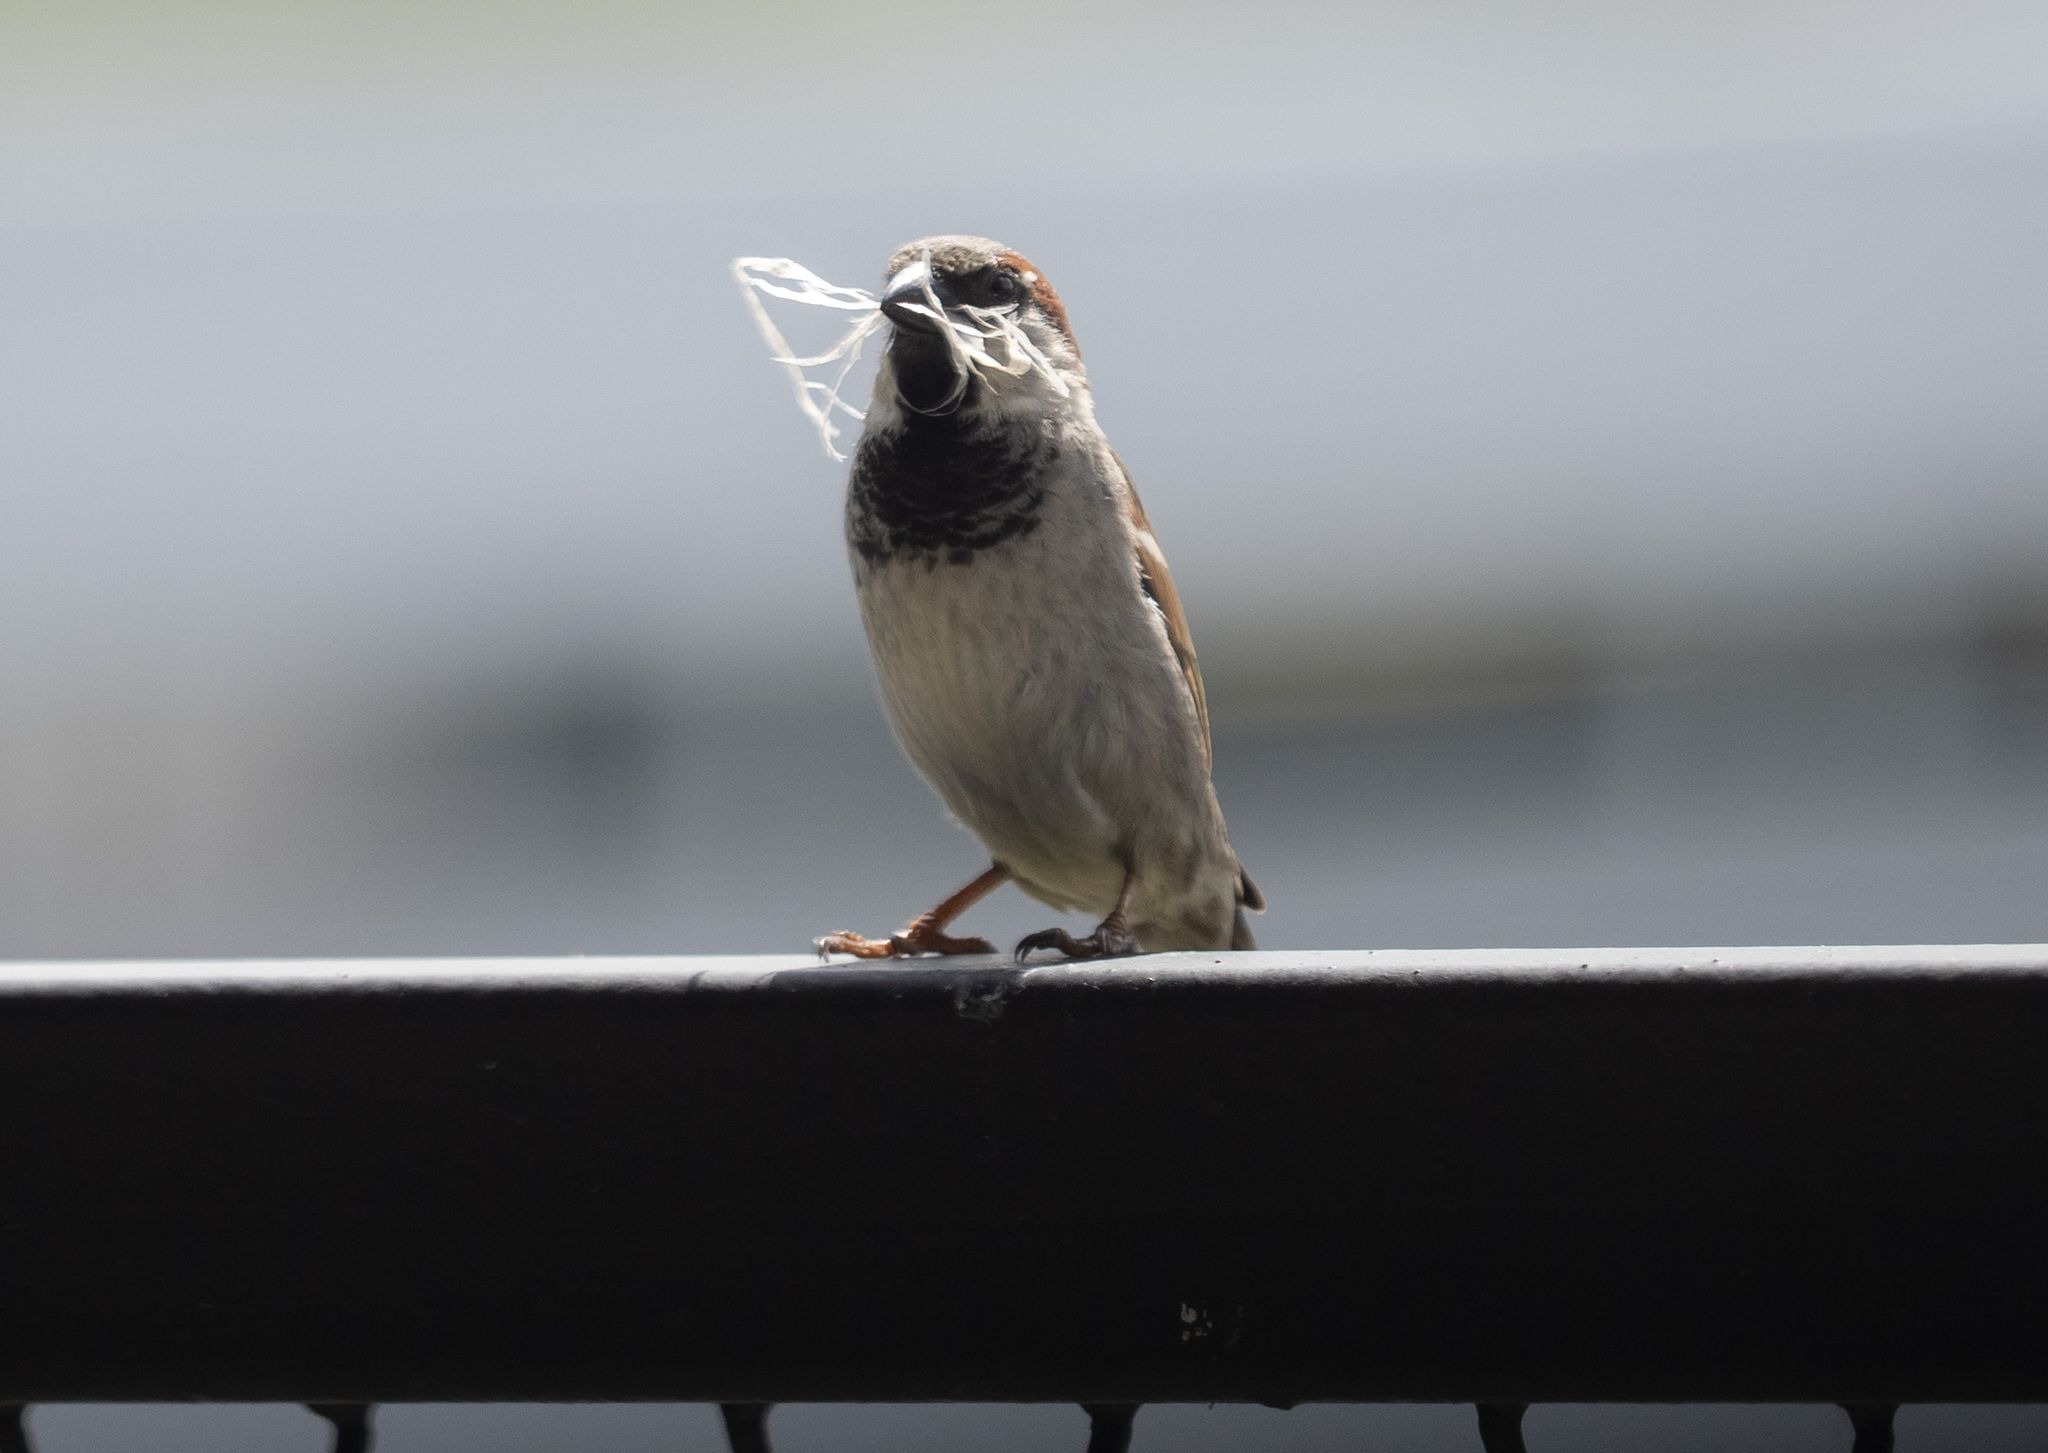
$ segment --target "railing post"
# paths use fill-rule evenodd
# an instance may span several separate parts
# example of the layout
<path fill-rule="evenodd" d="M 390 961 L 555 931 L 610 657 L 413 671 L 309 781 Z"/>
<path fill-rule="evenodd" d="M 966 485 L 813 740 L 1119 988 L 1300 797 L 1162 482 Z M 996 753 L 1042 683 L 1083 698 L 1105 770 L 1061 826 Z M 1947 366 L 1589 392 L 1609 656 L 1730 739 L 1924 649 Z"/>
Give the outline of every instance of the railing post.
<path fill-rule="evenodd" d="M 1521 1425 L 1529 1405 L 1524 1403 L 1477 1403 L 1475 1407 L 1484 1453 L 1527 1453 Z"/>
<path fill-rule="evenodd" d="M 1842 1405 L 1854 1431 L 1853 1453 L 1894 1453 L 1894 1421 L 1897 1410 L 1897 1404 L 1856 1403 Z"/>
<path fill-rule="evenodd" d="M 309 1411 L 328 1422 L 334 1428 L 334 1439 L 331 1445 L 331 1453 L 370 1453 L 375 1438 L 370 1425 L 371 1405 L 348 1403 L 317 1403 L 306 1405 Z"/>
<path fill-rule="evenodd" d="M 1127 1453 L 1131 1443 L 1134 1421 L 1139 1404 L 1088 1404 L 1082 1406 L 1091 1419 L 1091 1430 L 1086 1453 Z"/>
<path fill-rule="evenodd" d="M 765 1423 L 773 1405 L 762 1403 L 728 1403 L 720 1405 L 729 1453 L 773 1453 Z"/>

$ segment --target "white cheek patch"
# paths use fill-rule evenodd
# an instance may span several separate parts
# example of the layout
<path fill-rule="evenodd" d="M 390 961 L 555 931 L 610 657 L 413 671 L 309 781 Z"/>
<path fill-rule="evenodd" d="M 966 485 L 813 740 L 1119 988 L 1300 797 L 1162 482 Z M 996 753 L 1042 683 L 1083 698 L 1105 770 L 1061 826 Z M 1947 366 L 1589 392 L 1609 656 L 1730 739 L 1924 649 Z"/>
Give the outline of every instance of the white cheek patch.
<path fill-rule="evenodd" d="M 839 395 L 867 339 L 886 324 L 875 296 L 863 290 L 833 285 L 789 258 L 735 258 L 731 269 L 773 361 L 790 371 L 800 409 L 818 430 L 829 457 L 844 460 L 836 444 L 841 431 L 837 416 L 865 419 L 865 412 L 850 405 Z M 1069 383 L 1018 322 L 1016 304 L 999 308 L 959 307 L 946 311 L 933 291 L 929 255 L 897 275 L 901 281 L 916 269 L 924 301 L 906 305 L 909 311 L 936 320 L 958 372 L 958 388 L 932 412 L 947 412 L 959 405 L 971 377 L 1041 375 L 1058 396 L 1069 396 Z M 838 310 L 857 315 L 849 329 L 829 348 L 810 356 L 797 356 L 762 302 L 762 295 L 801 304 Z M 808 370 L 836 366 L 829 379 L 810 377 Z"/>

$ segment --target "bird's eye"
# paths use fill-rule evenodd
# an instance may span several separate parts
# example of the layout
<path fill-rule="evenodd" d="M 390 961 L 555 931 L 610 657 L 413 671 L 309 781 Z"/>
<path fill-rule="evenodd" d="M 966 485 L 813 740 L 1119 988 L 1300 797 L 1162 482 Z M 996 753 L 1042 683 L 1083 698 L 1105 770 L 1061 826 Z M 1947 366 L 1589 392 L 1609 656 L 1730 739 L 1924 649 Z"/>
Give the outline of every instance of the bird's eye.
<path fill-rule="evenodd" d="M 973 280 L 972 291 L 976 301 L 986 306 L 999 306 L 1016 301 L 1022 294 L 1021 281 L 1013 269 L 1000 265 L 992 265 L 977 272 Z"/>

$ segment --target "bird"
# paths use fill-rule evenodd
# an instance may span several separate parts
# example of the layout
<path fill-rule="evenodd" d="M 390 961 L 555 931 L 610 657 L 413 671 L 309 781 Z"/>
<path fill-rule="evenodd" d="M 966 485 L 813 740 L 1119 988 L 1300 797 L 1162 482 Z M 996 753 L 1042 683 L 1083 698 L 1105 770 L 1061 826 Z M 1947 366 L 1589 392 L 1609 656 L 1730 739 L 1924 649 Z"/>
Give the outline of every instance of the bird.
<path fill-rule="evenodd" d="M 1007 881 L 1055 911 L 1086 913 L 1098 926 L 1083 937 L 1055 927 L 1028 935 L 1013 950 L 1019 962 L 1041 949 L 1082 960 L 1156 951 L 1254 949 L 1246 912 L 1264 910 L 1264 898 L 1233 852 L 1214 788 L 1207 700 L 1183 606 L 1130 475 L 1096 419 L 1090 385 L 1066 308 L 1042 272 L 1019 253 L 988 238 L 948 234 L 910 242 L 890 258 L 879 306 L 888 334 L 848 476 L 844 521 L 855 591 L 888 719 L 909 760 L 991 858 L 989 869 L 893 934 L 872 938 L 847 930 L 816 939 L 818 952 L 870 959 L 994 952 L 988 940 L 948 933 L 958 916 Z M 945 325 L 959 321 L 987 337 L 1004 320 L 986 347 L 1038 355 L 1031 368 L 973 366 Z"/>

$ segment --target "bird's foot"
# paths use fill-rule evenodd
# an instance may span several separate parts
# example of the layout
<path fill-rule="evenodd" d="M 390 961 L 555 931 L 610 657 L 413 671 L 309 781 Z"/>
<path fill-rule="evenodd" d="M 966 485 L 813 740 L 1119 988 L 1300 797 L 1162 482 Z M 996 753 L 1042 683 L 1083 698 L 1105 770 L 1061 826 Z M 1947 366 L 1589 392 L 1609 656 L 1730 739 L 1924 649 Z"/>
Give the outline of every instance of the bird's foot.
<path fill-rule="evenodd" d="M 1099 925 L 1093 934 L 1078 939 L 1063 928 L 1052 928 L 1028 935 L 1017 944 L 1013 955 L 1021 963 L 1033 950 L 1054 949 L 1070 961 L 1134 955 L 1140 952 L 1139 946 L 1123 924 L 1113 917 Z"/>
<path fill-rule="evenodd" d="M 988 940 L 976 937 L 950 937 L 924 917 L 912 921 L 902 932 L 882 939 L 871 939 L 849 931 L 825 935 L 815 940 L 814 946 L 822 959 L 834 954 L 846 954 L 861 959 L 880 959 L 914 957 L 922 954 L 945 955 L 994 954 L 995 948 Z"/>

